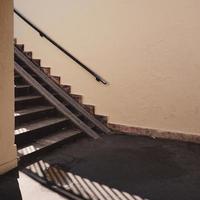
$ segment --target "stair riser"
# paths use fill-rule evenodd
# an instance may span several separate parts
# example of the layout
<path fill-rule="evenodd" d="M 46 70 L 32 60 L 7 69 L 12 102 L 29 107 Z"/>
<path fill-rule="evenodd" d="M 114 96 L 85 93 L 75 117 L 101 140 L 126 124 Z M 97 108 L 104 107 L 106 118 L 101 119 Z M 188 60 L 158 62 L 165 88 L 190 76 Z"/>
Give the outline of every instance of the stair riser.
<path fill-rule="evenodd" d="M 33 53 L 29 51 L 28 52 L 24 52 L 24 53 L 28 58 L 32 59 L 32 55 Z"/>
<path fill-rule="evenodd" d="M 15 102 L 15 109 L 16 111 L 22 109 L 32 106 L 37 105 L 45 105 L 46 101 L 43 97 L 36 99 L 32 99 L 28 100 L 20 101 Z"/>
<path fill-rule="evenodd" d="M 32 62 L 38 66 L 41 66 L 41 60 L 39 59 L 32 59 Z"/>
<path fill-rule="evenodd" d="M 18 126 L 24 123 L 26 123 L 30 122 L 34 120 L 36 120 L 47 117 L 57 116 L 58 114 L 55 108 L 51 109 L 43 111 L 34 112 L 26 115 L 18 116 L 15 117 L 15 125 Z"/>
<path fill-rule="evenodd" d="M 95 107 L 92 105 L 83 105 L 84 108 L 90 113 L 94 115 L 95 113 Z"/>
<path fill-rule="evenodd" d="M 22 78 L 17 76 L 16 78 L 15 76 L 15 82 L 14 80 L 15 84 L 16 85 L 23 85 L 28 83 Z"/>
<path fill-rule="evenodd" d="M 60 84 L 61 80 L 60 82 L 60 77 L 58 76 L 51 76 L 52 81 L 53 80 L 58 84 Z"/>
<path fill-rule="evenodd" d="M 16 74 L 14 78 L 15 82 L 14 80 L 15 84 L 16 85 L 24 85 L 28 84 L 26 80 L 23 79 L 20 75 Z M 39 82 L 41 82 L 41 80 L 37 78 L 38 77 L 34 74 L 31 74 L 31 76 L 37 80 Z"/>
<path fill-rule="evenodd" d="M 24 167 L 33 163 L 40 160 L 40 156 L 42 156 L 46 153 L 59 147 L 62 145 L 67 144 L 74 142 L 75 142 L 75 140 L 79 139 L 84 136 L 86 135 L 84 134 L 80 133 L 82 134 L 75 135 L 71 137 L 60 141 L 45 147 L 34 152 L 24 156 L 20 157 L 20 159 L 18 163 L 19 167 Z"/>
<path fill-rule="evenodd" d="M 31 94 L 36 94 L 36 90 L 31 86 L 27 87 L 22 87 L 24 88 L 20 87 L 15 87 L 15 97 L 28 95 Z M 14 84 L 17 86 L 25 85 L 29 85 L 29 84 L 22 80 L 21 83 L 22 84 Z M 50 87 L 44 84 L 42 84 L 43 86 L 53 93 L 54 91 L 49 88 Z"/>
<path fill-rule="evenodd" d="M 48 75 L 52 74 L 51 73 L 51 72 L 50 68 L 46 67 L 41 67 L 41 70 Z"/>
<path fill-rule="evenodd" d="M 23 96 L 31 94 L 34 95 L 32 94 L 36 94 L 35 90 L 30 86 L 31 87 L 17 88 L 15 86 L 15 97 Z"/>
<path fill-rule="evenodd" d="M 24 69 L 35 79 L 39 82 L 42 83 L 42 82 L 38 76 L 33 73 L 35 72 L 32 72 L 29 68 L 23 67 L 23 69 Z M 42 70 L 41 69 L 41 71 L 42 71 Z"/>
<path fill-rule="evenodd" d="M 44 127 L 38 129 L 25 132 L 15 136 L 15 143 L 19 145 L 18 146 L 24 145 L 29 143 L 36 139 L 41 138 L 45 136 L 61 129 L 67 126 L 68 125 L 70 126 L 71 121 L 67 120 L 66 121 L 54 124 Z"/>
<path fill-rule="evenodd" d="M 71 95 L 75 101 L 76 100 L 78 103 L 82 104 L 83 100 L 82 96 L 80 95 L 75 94 L 71 94 Z"/>
<path fill-rule="evenodd" d="M 62 85 L 62 87 L 69 95 L 71 92 L 71 86 L 66 85 Z"/>
<path fill-rule="evenodd" d="M 24 65 L 23 68 L 24 69 L 31 75 L 35 75 L 33 71 Z M 42 71 L 42 70 L 41 69 L 41 71 Z"/>
<path fill-rule="evenodd" d="M 107 125 L 108 122 L 108 118 L 106 116 L 100 115 L 96 115 L 97 119 L 103 123 L 103 124 Z"/>
<path fill-rule="evenodd" d="M 17 48 L 21 50 L 22 51 L 24 51 L 24 44 L 16 44 Z"/>

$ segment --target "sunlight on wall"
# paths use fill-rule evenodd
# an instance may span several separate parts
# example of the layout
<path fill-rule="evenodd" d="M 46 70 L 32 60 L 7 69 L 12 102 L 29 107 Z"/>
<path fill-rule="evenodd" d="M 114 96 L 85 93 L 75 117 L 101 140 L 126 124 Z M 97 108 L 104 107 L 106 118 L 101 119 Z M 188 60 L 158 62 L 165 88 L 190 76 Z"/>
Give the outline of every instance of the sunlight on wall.
<path fill-rule="evenodd" d="M 53 74 L 61 76 L 63 84 L 72 85 L 72 93 L 84 94 L 84 103 L 96 105 L 97 113 L 109 116 L 109 122 L 140 127 L 156 128 L 171 131 L 178 131 L 190 133 L 195 132 L 200 132 L 200 96 L 199 92 L 200 84 L 199 76 L 200 72 L 200 36 L 200 29 L 199 16 L 200 2 L 196 0 L 171 0 L 167 1 L 153 0 L 132 0 L 120 1 L 112 0 L 108 1 L 104 0 L 78 0 L 74 1 L 66 0 L 55 1 L 39 0 L 31 1 L 15 0 L 15 7 L 58 42 L 108 81 L 111 85 L 107 86 L 99 84 L 87 73 L 46 41 L 42 39 L 15 16 L 15 35 L 21 43 L 25 44 L 27 50 L 33 50 L 35 58 L 42 58 L 42 65 L 51 66 Z"/>

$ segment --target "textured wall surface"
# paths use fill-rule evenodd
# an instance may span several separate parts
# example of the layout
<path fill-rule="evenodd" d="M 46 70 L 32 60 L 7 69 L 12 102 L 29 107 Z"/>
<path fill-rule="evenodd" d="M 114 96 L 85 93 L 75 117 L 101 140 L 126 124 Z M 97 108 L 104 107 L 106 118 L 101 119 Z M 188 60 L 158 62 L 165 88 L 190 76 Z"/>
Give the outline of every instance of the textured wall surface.
<path fill-rule="evenodd" d="M 199 21 L 200 15 L 200 0 L 171 0 L 167 1 L 161 0 L 83 0 L 66 0 L 52 1 L 46 0 L 38 1 L 15 0 L 15 7 L 63 46 L 110 82 L 110 86 L 104 86 L 96 82 L 89 74 L 63 55 L 54 47 L 40 37 L 15 16 L 15 35 L 19 42 L 26 44 L 27 49 L 34 51 L 34 56 L 42 59 L 42 65 L 52 66 L 53 74 L 62 76 L 62 83 L 71 84 L 74 93 L 84 94 L 84 103 L 96 105 L 97 113 L 109 116 L 109 122 L 132 126 L 153 128 L 171 131 L 179 131 L 187 133 L 200 132 L 200 81 L 199 77 L 200 71 L 200 25 Z"/>
<path fill-rule="evenodd" d="M 13 7 L 13 0 L 0 0 L 0 59 L 0 174 L 4 173 L 15 167 L 17 163 L 16 160 L 16 148 L 14 144 L 14 91 L 13 72 L 14 74 L 13 65 Z"/>

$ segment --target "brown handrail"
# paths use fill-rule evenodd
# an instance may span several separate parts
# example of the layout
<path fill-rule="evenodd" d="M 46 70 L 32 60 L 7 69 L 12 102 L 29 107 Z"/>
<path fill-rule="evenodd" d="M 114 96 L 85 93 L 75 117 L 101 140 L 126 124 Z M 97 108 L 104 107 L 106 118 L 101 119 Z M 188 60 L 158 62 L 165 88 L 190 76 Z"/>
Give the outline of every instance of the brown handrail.
<path fill-rule="evenodd" d="M 91 69 L 84 64 L 78 59 L 74 56 L 68 51 L 60 45 L 49 36 L 45 33 L 39 28 L 35 25 L 22 14 L 16 9 L 14 9 L 14 13 L 18 16 L 25 22 L 30 26 L 36 31 L 38 32 L 40 36 L 45 38 L 46 39 L 52 44 L 55 46 L 66 55 L 72 59 L 72 60 L 78 64 L 83 68 L 89 73 L 94 76 L 97 81 L 100 82 L 101 82 L 105 85 L 109 83 L 99 75 L 96 73 Z"/>

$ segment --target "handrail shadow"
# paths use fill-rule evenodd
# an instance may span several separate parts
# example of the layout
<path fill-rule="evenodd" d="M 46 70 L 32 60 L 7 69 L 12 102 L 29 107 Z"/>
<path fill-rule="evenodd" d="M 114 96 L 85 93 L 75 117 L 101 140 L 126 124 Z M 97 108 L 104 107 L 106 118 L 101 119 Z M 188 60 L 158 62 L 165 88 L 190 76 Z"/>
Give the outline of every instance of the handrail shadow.
<path fill-rule="evenodd" d="M 118 190 L 119 189 L 112 188 L 104 184 L 99 184 L 98 182 L 92 181 L 88 179 L 75 174 L 69 171 L 65 171 L 58 166 L 52 165 L 43 160 L 40 160 L 22 169 L 24 173 L 36 180 L 45 186 L 63 195 L 72 199 L 81 200 L 118 200 L 147 200 L 149 199 L 144 199 L 136 195 L 132 195 L 126 192 Z"/>

